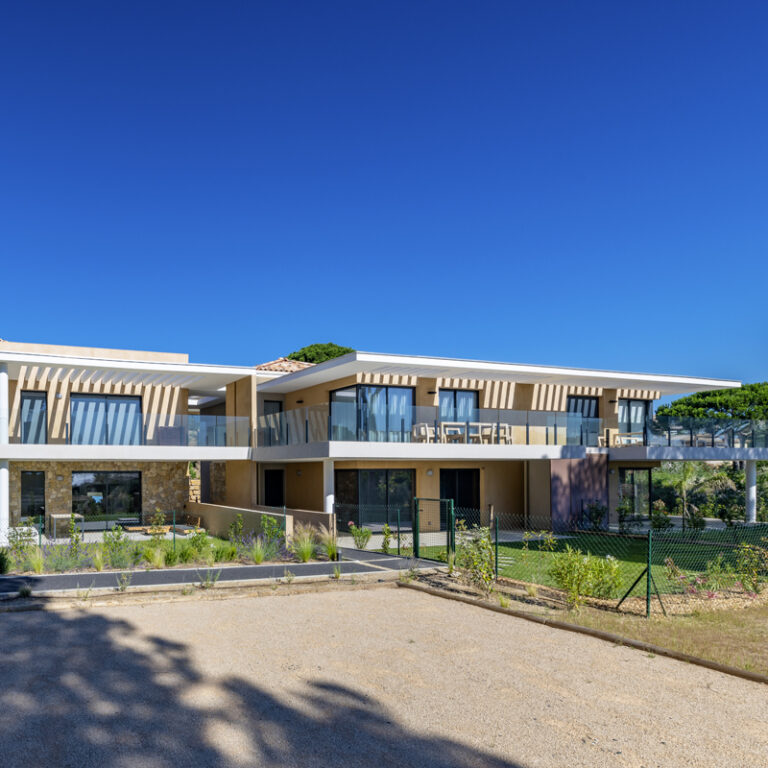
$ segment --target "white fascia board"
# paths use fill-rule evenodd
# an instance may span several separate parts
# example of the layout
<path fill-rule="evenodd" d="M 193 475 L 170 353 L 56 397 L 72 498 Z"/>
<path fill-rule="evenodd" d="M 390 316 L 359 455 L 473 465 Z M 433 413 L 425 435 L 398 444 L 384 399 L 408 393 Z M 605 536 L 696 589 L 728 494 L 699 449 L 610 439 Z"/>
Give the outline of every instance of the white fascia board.
<path fill-rule="evenodd" d="M 107 445 L 32 444 L 0 444 L 0 460 L 17 461 L 130 461 L 134 462 L 155 461 L 248 461 L 251 457 L 251 447 L 177 446 L 129 446 Z"/>
<path fill-rule="evenodd" d="M 134 374 L 140 378 L 151 376 L 157 380 L 176 375 L 186 375 L 199 377 L 201 388 L 218 387 L 237 380 L 254 375 L 268 379 L 280 377 L 281 373 L 258 371 L 252 367 L 169 362 L 118 360 L 39 353 L 19 352 L 0 350 L 0 362 L 8 362 L 10 378 L 18 378 L 18 372 L 21 366 L 48 366 L 54 369 L 73 369 L 82 371 L 82 375 L 92 376 L 97 372 L 114 372 L 125 375 Z"/>
<path fill-rule="evenodd" d="M 332 441 L 320 443 L 301 444 L 289 446 L 258 447 L 253 450 L 253 460 L 266 463 L 333 459 L 339 461 L 372 460 L 381 461 L 469 461 L 474 462 L 524 460 L 578 459 L 592 453 L 605 453 L 606 449 L 587 448 L 582 446 L 552 445 L 488 445 L 352 442 Z"/>
<path fill-rule="evenodd" d="M 494 362 L 359 352 L 354 352 L 298 372 L 286 375 L 277 380 L 260 385 L 260 390 L 286 393 L 359 373 L 371 373 L 411 375 L 433 378 L 463 378 L 510 381 L 524 383 L 563 384 L 597 387 L 659 390 L 664 394 L 685 394 L 690 392 L 741 387 L 740 381 L 661 374 L 654 374 Z"/>

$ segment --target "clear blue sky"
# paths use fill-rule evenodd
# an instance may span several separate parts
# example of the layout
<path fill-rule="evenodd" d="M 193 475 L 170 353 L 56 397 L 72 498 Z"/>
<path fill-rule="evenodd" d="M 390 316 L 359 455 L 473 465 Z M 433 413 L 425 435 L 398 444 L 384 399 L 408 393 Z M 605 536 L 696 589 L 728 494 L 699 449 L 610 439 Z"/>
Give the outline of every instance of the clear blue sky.
<path fill-rule="evenodd" d="M 767 380 L 768 226 L 768 2 L 460 2 L 412 0 L 401 2 L 138 2 L 3 2 L 0 18 L 0 256 L 2 263 L 0 337 L 14 340 L 187 351 L 195 361 L 254 364 L 313 342 L 331 340 L 360 349 Z"/>

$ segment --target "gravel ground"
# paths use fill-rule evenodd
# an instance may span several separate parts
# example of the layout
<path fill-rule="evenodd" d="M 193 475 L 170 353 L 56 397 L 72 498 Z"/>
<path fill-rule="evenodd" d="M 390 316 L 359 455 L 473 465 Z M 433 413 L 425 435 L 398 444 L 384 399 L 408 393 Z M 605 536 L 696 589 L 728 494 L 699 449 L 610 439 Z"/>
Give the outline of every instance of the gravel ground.
<path fill-rule="evenodd" d="M 229 599 L 216 595 L 172 603 L 126 604 L 75 610 L 6 614 L 0 617 L 0 752 L 3 766 L 113 766 L 121 768 L 180 766 L 275 766 L 464 768 L 470 766 L 768 766 L 768 687 L 409 590 L 377 589 Z"/>

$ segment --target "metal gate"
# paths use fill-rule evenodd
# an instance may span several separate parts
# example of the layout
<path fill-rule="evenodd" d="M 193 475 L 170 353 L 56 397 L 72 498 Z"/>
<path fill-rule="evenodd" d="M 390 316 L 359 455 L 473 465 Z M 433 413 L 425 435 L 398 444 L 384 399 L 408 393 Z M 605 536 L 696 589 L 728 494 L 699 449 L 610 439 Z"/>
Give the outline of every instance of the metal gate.
<path fill-rule="evenodd" d="M 455 524 L 454 499 L 415 498 L 413 514 L 413 553 L 416 557 L 444 562 L 448 562 L 448 553 L 454 550 L 455 544 Z"/>

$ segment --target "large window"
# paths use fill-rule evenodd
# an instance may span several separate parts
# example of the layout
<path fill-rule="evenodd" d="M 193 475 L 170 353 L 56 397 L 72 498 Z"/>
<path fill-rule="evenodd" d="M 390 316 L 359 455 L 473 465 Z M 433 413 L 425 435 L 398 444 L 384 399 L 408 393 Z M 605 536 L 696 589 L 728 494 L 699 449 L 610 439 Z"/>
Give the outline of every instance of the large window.
<path fill-rule="evenodd" d="M 440 389 L 439 394 L 439 418 L 441 422 L 474 422 L 478 420 L 478 392 L 470 390 L 456 390 Z"/>
<path fill-rule="evenodd" d="M 650 515 L 652 470 L 645 468 L 619 468 L 619 492 L 621 500 L 629 500 L 630 513 L 647 517 Z"/>
<path fill-rule="evenodd" d="M 633 399 L 619 399 L 619 433 L 628 434 L 642 435 L 649 415 L 651 402 L 647 400 Z"/>
<path fill-rule="evenodd" d="M 117 445 L 140 445 L 142 434 L 141 397 L 92 395 L 88 394 L 72 394 L 70 400 L 70 443 L 75 444 L 98 445 L 102 444 Z"/>
<path fill-rule="evenodd" d="M 398 517 L 402 525 L 410 522 L 412 502 L 414 497 L 414 471 L 409 469 L 369 469 L 365 470 L 336 470 L 335 475 L 335 490 L 336 510 L 340 520 L 344 524 L 351 520 L 359 525 L 372 524 L 396 524 Z"/>
<path fill-rule="evenodd" d="M 141 472 L 72 472 L 72 511 L 77 514 L 82 514 L 86 519 L 105 521 L 121 519 L 141 519 Z"/>
<path fill-rule="evenodd" d="M 567 401 L 567 412 L 578 414 L 586 418 L 598 418 L 598 397 L 588 396 L 568 396 Z"/>
<path fill-rule="evenodd" d="M 330 398 L 331 418 L 331 440 L 355 440 L 379 442 L 408 442 L 411 438 L 413 419 L 413 388 L 361 385 L 331 392 Z"/>
<path fill-rule="evenodd" d="M 21 433 L 22 443 L 37 444 L 43 444 L 47 442 L 47 396 L 45 392 L 21 392 Z"/>
<path fill-rule="evenodd" d="M 598 420 L 599 412 L 599 398 L 592 396 L 567 396 L 567 412 L 573 416 L 574 423 L 567 423 L 567 436 L 569 444 L 578 444 L 594 446 L 598 445 L 600 424 Z"/>

